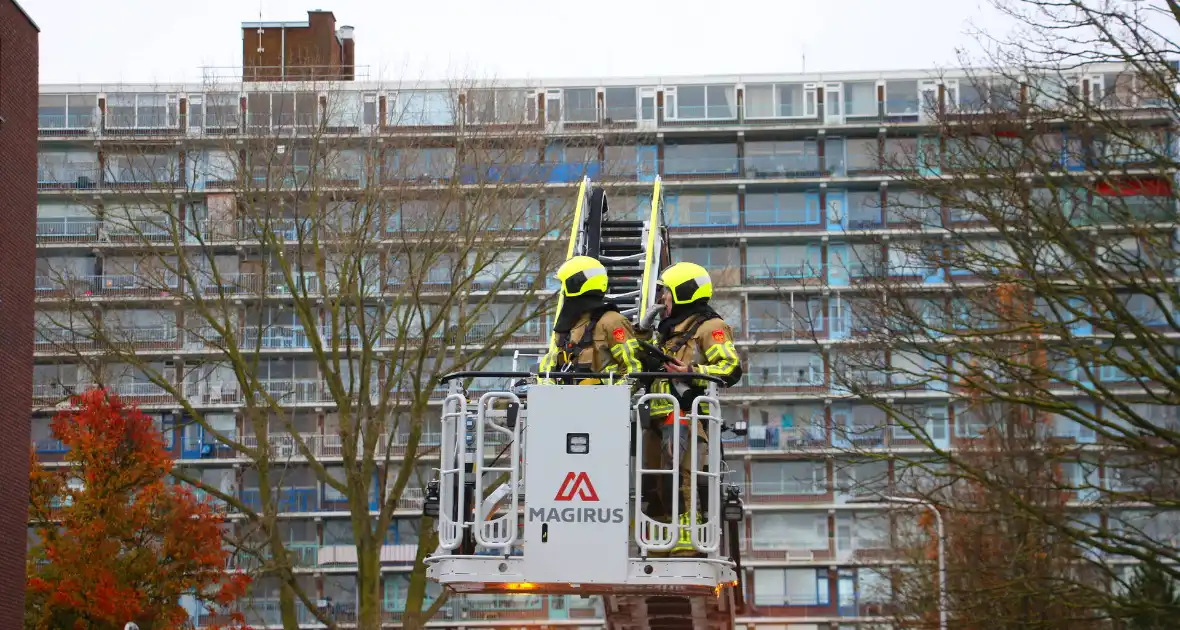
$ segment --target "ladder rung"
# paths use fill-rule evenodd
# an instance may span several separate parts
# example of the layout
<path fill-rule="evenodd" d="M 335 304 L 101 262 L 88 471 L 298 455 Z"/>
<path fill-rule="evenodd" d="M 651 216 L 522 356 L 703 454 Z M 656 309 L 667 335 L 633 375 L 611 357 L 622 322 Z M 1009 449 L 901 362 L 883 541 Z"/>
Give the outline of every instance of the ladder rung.
<path fill-rule="evenodd" d="M 604 220 L 602 223 L 603 228 L 614 228 L 623 227 L 641 229 L 644 225 L 645 221 L 635 220 Z"/>
<path fill-rule="evenodd" d="M 640 253 L 623 256 L 615 256 L 601 255 L 599 260 L 605 264 L 607 263 L 636 262 L 643 260 L 644 255 L 641 251 Z"/>

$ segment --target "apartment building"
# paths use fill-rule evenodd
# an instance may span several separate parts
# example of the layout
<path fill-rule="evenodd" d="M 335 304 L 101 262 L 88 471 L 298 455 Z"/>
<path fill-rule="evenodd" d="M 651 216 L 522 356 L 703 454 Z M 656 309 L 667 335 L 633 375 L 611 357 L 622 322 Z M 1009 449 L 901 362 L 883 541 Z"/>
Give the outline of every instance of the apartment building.
<path fill-rule="evenodd" d="M 178 385 L 189 388 L 187 362 L 209 349 L 190 335 L 166 296 L 140 285 L 128 270 L 133 247 L 91 210 L 94 205 L 117 205 L 130 192 L 165 186 L 193 216 L 214 219 L 234 194 L 209 165 L 237 163 L 224 144 L 283 127 L 297 137 L 316 128 L 367 138 L 430 138 L 422 173 L 413 182 L 425 189 L 468 179 L 453 139 L 467 130 L 520 120 L 540 141 L 513 174 L 514 183 L 543 189 L 535 210 L 543 217 L 549 199 L 572 199 L 583 174 L 608 182 L 613 212 L 643 212 L 655 176 L 663 178 L 674 257 L 708 267 L 716 286 L 715 306 L 733 326 L 743 356 L 746 377 L 726 394 L 727 415 L 748 420 L 749 435 L 724 444 L 732 479 L 743 486 L 747 505 L 743 544 L 746 597 L 758 614 L 740 621 L 749 628 L 872 628 L 884 615 L 880 560 L 891 545 L 891 518 L 881 507 L 850 500 L 894 485 L 906 472 L 881 461 L 850 461 L 846 448 L 918 453 L 922 445 L 872 405 L 859 403 L 836 383 L 829 348 L 857 336 L 858 280 L 868 275 L 858 251 L 917 233 L 913 218 L 890 210 L 914 203 L 894 170 L 894 158 L 920 153 L 932 175 L 944 168 L 954 148 L 933 127 L 931 112 L 976 111 L 996 92 L 1020 93 L 1019 87 L 962 72 L 878 72 L 507 82 L 485 89 L 440 82 L 385 88 L 352 65 L 352 31 L 320 25 L 326 16 L 313 13 L 305 27 L 330 32 L 328 63 L 350 67 L 317 84 L 307 74 L 290 77 L 272 57 L 248 63 L 242 73 L 261 80 L 216 85 L 42 85 L 39 122 L 36 298 L 40 314 L 53 312 L 68 291 L 81 289 L 112 326 L 123 330 Z M 281 490 L 291 551 L 298 556 L 310 590 L 343 621 L 355 610 L 356 555 L 341 493 L 295 467 Z M 113 387 L 157 417 L 179 462 L 249 503 L 258 502 L 249 467 L 185 419 L 179 405 L 161 387 L 131 375 Z M 446 604 L 435 619 L 466 628 L 489 624 L 601 627 L 601 605 L 596 598 L 467 595 Z M 61 450 L 47 432 L 52 405 L 91 377 L 59 343 L 72 333 L 41 318 L 35 350 L 32 441 L 40 457 L 50 462 Z M 406 577 L 415 556 L 422 489 L 408 489 L 381 553 L 386 619 L 395 624 L 405 604 Z M 264 370 L 284 391 L 305 392 L 317 376 L 305 358 L 307 341 L 282 305 L 282 286 L 273 301 Z M 972 420 L 957 411 L 945 387 L 908 392 L 928 420 L 927 433 L 942 447 L 972 437 Z M 334 435 L 332 399 L 312 392 L 289 398 L 295 421 L 330 461 Z M 242 434 L 241 401 L 224 383 L 196 388 L 188 399 L 227 435 Z M 1100 101 L 1125 89 L 1122 67 L 1092 67 L 1067 86 Z M 1119 98 L 1111 106 L 1136 110 L 1143 129 L 1170 139 L 1169 120 L 1157 103 Z M 540 322 L 516 336 L 489 368 L 508 368 L 516 352 L 539 352 L 548 322 Z M 284 24 L 244 24 L 244 47 L 287 49 Z M 1049 130 L 1045 139 L 1069 148 L 1066 169 L 1085 169 L 1091 141 Z M 264 273 L 229 236 L 219 251 L 228 274 Z M 933 208 L 926 225 L 966 224 L 974 219 L 959 208 Z M 1096 436 L 1064 420 L 1058 427 L 1061 440 L 1092 443 Z M 250 620 L 256 626 L 278 623 L 264 593 Z M 126 147 L 137 145 L 154 161 L 137 172 Z M 373 176 L 360 159 L 342 181 L 359 182 Z M 904 267 L 905 252 L 887 243 L 881 255 Z M 1160 523 L 1159 536 L 1180 539 L 1180 522 Z M 944 281 L 943 270 L 931 269 L 922 280 L 933 287 Z M 1169 181 L 1137 195 L 1171 195 Z M 293 449 L 281 431 L 272 447 Z M 424 434 L 425 446 L 438 434 L 437 424 Z M 194 608 L 196 626 L 210 621 Z M 898 354 L 891 361 L 920 361 Z"/>
<path fill-rule="evenodd" d="M 35 157 L 37 150 L 37 135 L 34 109 L 37 90 L 39 28 L 14 0 L 0 0 L 0 215 L 14 229 L 0 236 L 0 263 L 7 271 L 0 278 L 0 310 L 5 314 L 0 329 L 4 341 L 0 355 L 0 368 L 15 376 L 0 393 L 0 432 L 23 434 L 29 420 L 23 409 L 31 388 L 31 379 L 23 376 L 33 360 L 26 343 L 32 342 L 33 328 L 27 318 L 32 316 L 33 304 L 28 295 L 33 274 L 29 263 L 34 258 L 35 243 L 27 231 L 32 230 L 36 214 Z M 0 604 L 0 626 L 15 627 L 21 623 L 23 606 L 24 550 L 18 541 L 26 525 L 23 518 L 27 511 L 27 455 L 23 447 L 7 442 L 0 446 L 0 460 L 5 462 L 0 477 L 0 542 Z"/>

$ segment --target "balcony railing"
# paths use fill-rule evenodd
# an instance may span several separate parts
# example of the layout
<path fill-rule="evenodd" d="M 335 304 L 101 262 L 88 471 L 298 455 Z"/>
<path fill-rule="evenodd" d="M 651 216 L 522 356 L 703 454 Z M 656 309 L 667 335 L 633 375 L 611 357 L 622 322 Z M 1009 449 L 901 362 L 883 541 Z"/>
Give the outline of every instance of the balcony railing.
<path fill-rule="evenodd" d="M 827 443 L 826 428 L 821 425 L 811 425 L 791 427 L 778 427 L 755 425 L 750 427 L 747 436 L 748 449 L 757 450 L 784 450 L 801 447 L 822 445 Z"/>
<path fill-rule="evenodd" d="M 123 382 L 112 384 L 107 386 L 108 391 L 124 398 L 164 398 L 172 396 L 165 388 L 155 383 L 149 382 Z"/>
<path fill-rule="evenodd" d="M 818 205 L 787 208 L 778 207 L 772 208 L 747 208 L 744 213 L 744 224 L 748 226 L 798 226 L 809 225 L 818 226 L 822 223 Z"/>
<path fill-rule="evenodd" d="M 674 178 L 678 176 L 713 175 L 736 175 L 740 172 L 739 159 L 735 157 L 713 158 L 669 158 L 665 157 L 664 170 L 665 177 Z"/>
<path fill-rule="evenodd" d="M 278 512 L 294 512 L 303 513 L 319 511 L 320 507 L 318 488 L 313 487 L 286 487 L 272 490 L 270 498 L 275 504 Z M 239 498 L 247 508 L 256 511 L 262 510 L 262 498 L 260 488 L 247 488 L 240 491 Z"/>
<path fill-rule="evenodd" d="M 806 542 L 798 539 L 787 539 L 775 536 L 756 536 L 742 539 L 742 551 L 759 560 L 769 560 L 782 562 L 790 564 L 796 563 L 805 564 L 829 559 L 831 555 L 830 550 L 819 541 L 812 542 L 816 549 L 806 548 Z"/>
<path fill-rule="evenodd" d="M 43 243 L 88 243 L 98 240 L 100 227 L 102 222 L 91 218 L 73 217 L 62 217 L 60 218 L 38 218 L 36 232 L 37 240 Z"/>
<path fill-rule="evenodd" d="M 822 265 L 816 262 L 800 262 L 798 263 L 772 263 L 751 264 L 743 267 L 747 280 L 753 279 L 757 280 L 768 279 L 798 279 L 819 278 L 822 270 Z"/>
<path fill-rule="evenodd" d="M 749 155 L 744 158 L 744 173 L 747 178 L 776 178 L 803 175 L 818 175 L 821 170 L 818 154 L 772 154 L 770 155 Z"/>
<path fill-rule="evenodd" d="M 840 425 L 833 428 L 833 436 L 836 441 L 846 445 L 850 444 L 862 447 L 881 447 L 885 445 L 886 427 L 880 424 L 863 425 L 858 424 Z"/>
<path fill-rule="evenodd" d="M 761 482 L 757 481 L 748 483 L 744 493 L 753 503 L 772 502 L 778 501 L 775 497 L 790 496 L 808 496 L 826 494 L 828 490 L 827 481 L 823 479 L 812 480 L 808 479 L 783 479 L 785 480 Z"/>
<path fill-rule="evenodd" d="M 91 113 L 59 114 L 42 114 L 38 115 L 38 128 L 40 133 L 44 135 L 56 135 L 64 132 L 92 130 L 95 128 L 95 116 Z"/>
<path fill-rule="evenodd" d="M 101 173 L 96 162 L 91 163 L 76 163 L 68 167 L 38 168 L 37 181 L 38 189 L 93 189 L 98 187 Z"/>

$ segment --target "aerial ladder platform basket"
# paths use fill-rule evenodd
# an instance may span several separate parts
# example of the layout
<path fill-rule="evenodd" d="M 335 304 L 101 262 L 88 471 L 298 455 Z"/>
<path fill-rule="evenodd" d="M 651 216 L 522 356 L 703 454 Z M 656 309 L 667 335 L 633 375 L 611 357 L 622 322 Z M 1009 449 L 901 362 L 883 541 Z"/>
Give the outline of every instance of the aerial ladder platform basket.
<path fill-rule="evenodd" d="M 743 605 L 737 531 L 743 511 L 738 490 L 723 479 L 721 406 L 717 394 L 720 379 L 702 374 L 637 373 L 621 378 L 613 374 L 501 372 L 461 372 L 445 376 L 440 469 L 427 489 L 426 514 L 437 517 L 438 547 L 426 560 L 428 577 L 453 592 L 603 595 L 607 627 L 619 630 L 644 630 L 657 628 L 732 629 L 735 615 Z M 638 324 L 654 307 L 655 279 L 668 260 L 667 233 L 662 223 L 660 183 L 656 180 L 650 217 L 645 221 L 606 221 L 606 194 L 585 180 L 580 187 L 568 255 L 596 255 L 607 267 L 610 281 L 607 297 Z M 690 419 L 688 525 L 679 513 L 681 485 L 679 434 L 674 438 L 672 462 L 665 468 L 646 468 L 640 456 L 644 429 L 652 426 L 648 406 L 659 397 Z M 653 378 L 697 378 L 706 388 L 687 410 L 671 395 L 645 391 Z M 651 492 L 661 482 L 671 515 L 650 516 Z M 501 380 L 505 387 L 471 396 L 464 385 L 474 378 Z M 600 378 L 601 385 L 577 385 L 576 380 Z M 500 454 L 493 459 L 485 448 L 500 445 Z"/>

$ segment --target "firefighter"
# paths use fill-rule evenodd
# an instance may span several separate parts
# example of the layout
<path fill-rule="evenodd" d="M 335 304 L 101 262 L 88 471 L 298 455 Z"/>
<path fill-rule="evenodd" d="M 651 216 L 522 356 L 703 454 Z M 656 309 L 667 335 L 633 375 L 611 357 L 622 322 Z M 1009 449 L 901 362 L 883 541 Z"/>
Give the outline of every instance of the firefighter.
<path fill-rule="evenodd" d="M 734 344 L 732 329 L 709 304 L 713 291 L 711 280 L 707 271 L 699 265 L 682 261 L 665 269 L 659 278 L 657 299 L 663 306 L 662 316 L 657 329 L 658 345 L 661 351 L 676 360 L 664 363 L 664 369 L 671 373 L 695 372 L 720 377 L 726 387 L 736 384 L 742 376 L 742 367 Z M 659 454 L 662 468 L 671 469 L 674 430 L 679 433 L 679 513 L 680 535 L 671 555 L 694 555 L 690 534 L 688 508 L 691 496 L 691 430 L 687 416 L 691 411 L 694 399 L 705 392 L 705 381 L 675 380 L 657 380 L 652 387 L 652 392 L 672 394 L 678 400 L 681 413 L 680 417 L 674 417 L 673 405 L 667 400 L 653 400 L 650 409 L 652 421 L 660 430 Z M 698 430 L 698 469 L 703 470 L 707 459 L 707 427 L 701 425 Z M 645 444 L 645 458 L 650 458 L 655 448 Z M 701 405 L 701 413 L 709 413 L 708 405 Z M 706 496 L 702 487 L 698 494 L 698 501 Z M 672 507 L 664 500 L 665 509 Z M 664 487 L 668 495 L 670 483 Z"/>
<path fill-rule="evenodd" d="M 556 345 L 541 360 L 539 370 L 542 374 L 546 372 L 586 372 L 623 374 L 642 370 L 638 356 L 639 345 L 629 319 L 620 313 L 617 307 L 604 301 L 609 279 L 605 267 L 596 259 L 585 256 L 577 256 L 565 262 L 558 270 L 556 276 L 561 284 L 563 303 L 553 329 L 556 336 Z M 582 379 L 579 384 L 588 385 L 601 384 L 599 379 Z M 540 382 L 550 382 L 542 377 Z"/>

